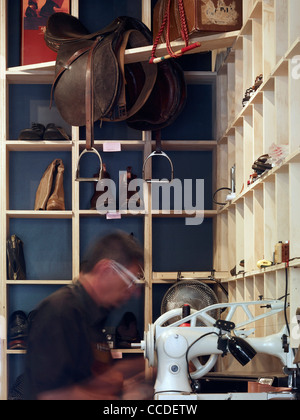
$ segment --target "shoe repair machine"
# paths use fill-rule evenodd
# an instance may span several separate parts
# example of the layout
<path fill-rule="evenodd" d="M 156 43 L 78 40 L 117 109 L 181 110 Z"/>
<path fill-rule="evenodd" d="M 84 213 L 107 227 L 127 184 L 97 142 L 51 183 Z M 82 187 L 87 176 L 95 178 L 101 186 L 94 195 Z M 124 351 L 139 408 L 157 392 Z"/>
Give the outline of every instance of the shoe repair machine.
<path fill-rule="evenodd" d="M 264 337 L 250 337 L 255 332 L 255 328 L 247 330 L 247 326 L 259 320 L 279 313 L 285 310 L 285 302 L 278 300 L 260 301 L 251 302 L 218 304 L 210 306 L 198 311 L 191 310 L 191 314 L 182 319 L 182 308 L 170 310 L 159 317 L 154 324 L 149 325 L 149 329 L 145 334 L 144 339 L 139 345 L 148 361 L 150 367 L 157 367 L 157 375 L 154 392 L 155 399 L 192 399 L 196 400 L 211 399 L 295 399 L 297 394 L 297 385 L 298 367 L 295 363 L 294 351 L 289 344 L 288 324 L 279 333 Z M 193 388 L 193 383 L 207 374 L 215 365 L 219 356 L 224 356 L 230 352 L 243 366 L 249 363 L 258 352 L 277 357 L 284 367 L 284 372 L 288 375 L 290 392 L 284 393 L 244 394 L 197 394 Z M 223 319 L 216 319 L 211 315 L 215 310 L 224 311 Z M 262 307 L 267 309 L 262 315 L 254 316 L 251 311 Z M 243 311 L 243 321 L 236 325 L 232 320 L 238 311 L 240 320 Z"/>

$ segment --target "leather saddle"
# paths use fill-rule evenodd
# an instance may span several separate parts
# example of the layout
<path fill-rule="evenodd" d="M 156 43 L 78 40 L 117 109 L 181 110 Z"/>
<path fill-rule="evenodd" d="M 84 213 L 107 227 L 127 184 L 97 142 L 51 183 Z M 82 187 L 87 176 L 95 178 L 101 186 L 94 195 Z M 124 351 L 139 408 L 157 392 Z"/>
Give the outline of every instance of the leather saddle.
<path fill-rule="evenodd" d="M 138 130 L 158 130 L 171 124 L 183 109 L 186 97 L 186 88 L 183 73 L 178 64 L 173 61 L 168 60 L 157 65 L 148 61 L 125 64 L 125 49 L 144 47 L 152 44 L 152 35 L 149 29 L 141 22 L 134 18 L 123 16 L 116 19 L 108 26 L 94 33 L 90 33 L 80 21 L 71 15 L 63 13 L 55 13 L 48 20 L 44 37 L 48 47 L 57 52 L 54 80 L 51 93 L 54 97 L 56 105 L 63 119 L 72 126 L 86 126 L 86 148 L 79 157 L 76 176 L 77 181 L 98 181 L 98 178 L 81 178 L 79 162 L 83 154 L 89 152 L 97 154 L 100 162 L 99 180 L 102 176 L 102 160 L 98 151 L 93 147 L 94 139 L 94 124 L 97 120 L 114 122 L 127 120 L 127 124 L 131 127 Z"/>
<path fill-rule="evenodd" d="M 158 64 L 143 62 L 124 64 L 124 55 L 125 49 L 134 48 L 151 45 L 153 37 L 149 29 L 137 19 L 125 16 L 119 17 L 106 27 L 91 34 L 80 21 L 71 15 L 63 13 L 55 13 L 48 20 L 45 35 L 45 40 L 48 47 L 57 52 L 57 57 L 55 71 L 55 80 L 53 84 L 54 99 L 58 109 L 65 121 L 74 126 L 82 126 L 86 124 L 88 110 L 86 106 L 88 87 L 87 77 L 90 77 L 90 87 L 93 104 L 93 122 L 98 120 L 109 121 L 118 121 L 127 120 L 130 127 L 139 130 L 158 130 L 171 124 L 181 112 L 184 106 L 186 98 L 186 87 L 182 69 L 174 60 L 168 60 Z M 89 55 L 92 55 L 91 66 L 89 70 Z"/>
<path fill-rule="evenodd" d="M 136 48 L 149 44 L 146 31 L 142 24 L 138 24 L 134 19 L 123 17 L 116 19 L 112 24 L 100 31 L 87 35 L 87 31 L 75 17 L 62 13 L 56 13 L 50 17 L 47 26 L 45 37 L 47 45 L 55 49 L 59 46 L 55 68 L 54 95 L 55 102 L 64 120 L 74 126 L 85 126 L 87 113 L 86 104 L 93 99 L 93 122 L 98 120 L 115 121 L 123 121 L 140 109 L 150 94 L 156 80 L 157 70 L 147 62 L 130 65 L 130 77 L 134 76 L 135 84 L 130 83 L 130 90 L 134 89 L 132 102 L 128 104 L 126 97 L 127 84 L 126 75 L 127 71 L 124 62 L 124 53 L 126 48 Z M 89 91 L 91 98 L 86 96 Z"/>

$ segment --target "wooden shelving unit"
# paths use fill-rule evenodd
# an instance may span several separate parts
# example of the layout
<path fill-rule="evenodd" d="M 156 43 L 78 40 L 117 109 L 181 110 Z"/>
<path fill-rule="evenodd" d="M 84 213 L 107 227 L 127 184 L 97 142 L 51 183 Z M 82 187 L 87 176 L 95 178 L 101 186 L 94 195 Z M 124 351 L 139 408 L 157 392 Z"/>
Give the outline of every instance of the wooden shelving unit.
<path fill-rule="evenodd" d="M 214 220 L 214 258 L 213 265 L 215 277 L 227 287 L 230 301 L 256 300 L 260 296 L 267 298 L 278 298 L 285 295 L 286 279 L 286 264 L 282 263 L 262 270 L 257 267 L 257 261 L 263 259 L 272 260 L 277 241 L 290 241 L 290 261 L 288 271 L 290 328 L 292 332 L 298 330 L 295 314 L 300 302 L 299 272 L 300 266 L 300 201 L 298 192 L 300 188 L 300 65 L 300 4 L 299 0 L 244 0 L 244 24 L 240 32 L 201 37 L 201 48 L 193 52 L 211 51 L 225 58 L 214 72 L 185 72 L 186 82 L 192 84 L 210 84 L 214 86 L 216 97 L 215 140 L 162 140 L 163 150 L 174 152 L 187 151 L 191 152 L 208 151 L 213 152 L 215 178 L 213 182 L 214 190 L 224 187 L 230 187 L 230 168 L 236 164 L 236 197 L 224 206 L 217 206 L 204 212 L 204 217 Z M 6 265 L 6 241 L 11 223 L 19 219 L 33 221 L 54 219 L 55 223 L 65 220 L 71 224 L 72 264 L 72 279 L 79 275 L 81 222 L 89 218 L 99 219 L 97 211 L 80 208 L 80 187 L 75 181 L 77 158 L 86 143 L 80 137 L 79 127 L 72 127 L 72 140 L 64 142 L 23 142 L 9 138 L 9 86 L 17 84 L 42 85 L 51 84 L 53 79 L 54 61 L 30 66 L 7 67 L 7 1 L 1 1 L 0 6 L 0 192 L 1 196 L 0 205 L 1 216 L 0 229 L 0 316 L 6 320 L 9 315 L 9 290 L 21 286 L 37 287 L 71 284 L 71 279 L 29 279 L 23 282 L 7 280 Z M 66 152 L 71 156 L 72 180 L 71 207 L 63 212 L 36 212 L 32 210 L 9 208 L 10 197 L 9 172 L 10 154 L 15 152 Z M 177 279 L 178 273 L 155 271 L 152 260 L 153 226 L 157 218 L 172 218 L 187 217 L 187 214 L 165 214 L 160 211 L 151 213 L 147 208 L 144 213 L 126 215 L 122 214 L 122 218 L 137 217 L 143 221 L 143 234 L 145 254 L 144 307 L 144 321 L 145 329 L 153 320 L 153 289 L 159 285 L 171 284 Z M 287 153 L 283 160 L 250 185 L 247 185 L 254 161 L 263 154 L 267 153 L 273 144 L 286 146 Z M 6 399 L 9 387 L 9 360 L 25 352 L 7 349 L 7 334 L 0 330 L 0 399 Z M 117 140 L 121 145 L 122 152 L 141 152 L 144 159 L 155 147 L 151 132 L 143 132 L 139 140 Z M 284 315 L 278 315 L 272 324 L 267 320 L 260 320 L 257 331 L 258 336 L 277 332 L 285 323 Z M 131 62 L 149 59 L 150 47 L 126 51 L 126 61 Z M 246 89 L 253 85 L 256 77 L 263 73 L 263 83 L 251 98 L 246 107 L 241 106 Z M 142 20 L 151 27 L 151 0 L 142 0 Z M 210 278 L 211 272 L 182 272 L 183 277 Z M 72 15 L 79 16 L 79 0 L 72 0 Z M 291 345 L 297 349 L 299 343 L 299 334 L 291 334 Z M 233 370 L 237 367 L 231 361 L 219 366 L 224 370 Z M 95 146 L 101 153 L 105 141 L 95 138 Z M 265 369 L 273 369 L 274 365 L 268 360 L 263 363 Z M 156 52 L 164 55 L 166 46 L 161 44 Z M 233 267 L 237 267 L 237 276 L 229 274 Z M 116 354 L 125 353 L 129 350 L 115 350 Z M 244 268 L 240 267 L 240 261 L 244 260 Z M 152 176 L 149 167 L 146 176 Z M 249 369 L 258 368 L 252 364 Z"/>
<path fill-rule="evenodd" d="M 256 300 L 260 296 L 267 298 L 279 298 L 285 295 L 285 262 L 268 268 L 260 269 L 256 265 L 259 260 L 266 259 L 272 261 L 276 243 L 280 241 L 290 241 L 290 261 L 288 269 L 290 328 L 292 332 L 297 330 L 296 310 L 299 306 L 300 296 L 299 282 L 300 232 L 299 214 L 300 210 L 299 190 L 300 170 L 299 112 L 300 108 L 300 81 L 295 67 L 298 63 L 300 24 L 296 17 L 300 11 L 300 3 L 292 0 L 284 2 L 280 0 L 244 0 L 244 24 L 232 48 L 218 70 L 217 83 L 218 124 L 217 169 L 217 188 L 230 187 L 230 169 L 236 164 L 236 198 L 229 202 L 224 206 L 217 206 L 218 215 L 215 221 L 215 270 L 228 272 L 228 278 L 222 281 L 228 283 L 229 301 Z M 268 153 L 273 144 L 285 147 L 287 151 L 282 161 L 264 174 L 251 185 L 247 185 L 250 176 L 253 172 L 251 164 L 262 155 Z M 254 81 L 259 74 L 263 74 L 263 83 L 243 109 L 242 102 L 246 89 L 254 85 Z M 261 325 L 260 334 L 271 333 L 279 330 L 284 325 L 285 319 L 280 315 L 271 326 L 267 321 Z M 298 349 L 299 339 L 297 334 L 291 334 L 291 345 Z M 235 267 L 240 274 L 233 276 L 229 272 Z M 239 265 L 244 260 L 244 269 Z M 267 363 L 265 367 L 273 367 Z"/>
<path fill-rule="evenodd" d="M 53 287 L 72 283 L 70 279 L 55 280 L 31 279 L 24 281 L 17 281 L 7 280 L 6 265 L 6 240 L 10 230 L 10 225 L 16 220 L 42 221 L 52 219 L 56 222 L 65 219 L 71 223 L 72 265 L 72 278 L 76 278 L 79 273 L 80 259 L 80 224 L 83 219 L 91 217 L 96 219 L 99 215 L 96 211 L 81 209 L 79 205 L 80 187 L 75 181 L 75 176 L 77 161 L 80 152 L 84 147 L 85 141 L 80 139 L 79 127 L 72 127 L 71 132 L 72 140 L 61 142 L 45 141 L 29 142 L 17 140 L 9 137 L 9 87 L 13 85 L 52 85 L 55 62 L 42 63 L 34 65 L 8 67 L 7 25 L 8 1 L 0 1 L 0 7 L 0 119 L 0 192 L 1 196 L 0 205 L 1 214 L 0 233 L 0 274 L 1 278 L 0 289 L 0 316 L 5 319 L 6 324 L 10 313 L 9 302 L 9 291 L 19 287 Z M 13 209 L 9 207 L 11 191 L 9 182 L 10 154 L 16 152 L 50 152 L 66 152 L 71 156 L 72 178 L 71 207 L 65 211 L 59 212 L 36 211 L 25 209 Z M 137 214 L 138 218 L 143 218 L 145 261 L 144 301 L 144 321 L 145 329 L 152 320 L 152 298 L 153 294 L 152 285 L 156 284 L 172 283 L 177 279 L 177 272 L 153 272 L 152 259 L 152 224 L 154 218 L 166 217 L 170 218 L 189 217 L 184 213 L 180 215 L 171 213 L 167 215 L 161 212 L 152 213 L 146 210 L 145 214 Z M 0 399 L 7 399 L 9 388 L 10 361 L 15 357 L 22 355 L 26 352 L 7 349 L 7 334 L 2 331 L 0 335 L 0 382 Z M 162 145 L 164 150 L 173 152 L 188 151 L 194 152 L 205 151 L 215 152 L 218 146 L 217 140 L 198 141 L 192 140 L 163 140 Z M 227 33 L 201 37 L 201 47 L 193 53 L 222 49 L 231 47 L 235 41 L 239 32 Z M 140 140 L 117 140 L 121 145 L 122 151 L 140 151 L 145 159 L 155 147 L 151 132 L 142 132 Z M 192 71 L 185 74 L 187 83 L 194 84 L 210 84 L 215 86 L 218 74 L 212 71 L 198 72 Z M 148 60 L 152 47 L 134 49 L 126 51 L 125 62 Z M 142 8 L 142 21 L 151 28 L 151 0 L 141 0 Z M 79 16 L 79 0 L 72 0 L 72 15 Z M 216 218 L 218 212 L 215 208 L 204 212 L 204 218 Z M 184 275 L 199 277 L 210 276 L 208 272 L 192 272 Z M 95 146 L 101 153 L 105 141 L 95 138 Z M 156 54 L 166 54 L 166 45 L 159 45 Z M 174 48 L 181 47 L 181 42 L 174 42 Z M 215 273 L 220 278 L 224 278 L 226 273 Z M 115 350 L 124 354 L 132 352 L 127 350 Z M 151 171 L 148 167 L 146 176 L 151 177 Z M 136 215 L 122 215 L 122 217 L 136 217 Z M 142 352 L 138 350 L 132 351 L 138 354 Z"/>

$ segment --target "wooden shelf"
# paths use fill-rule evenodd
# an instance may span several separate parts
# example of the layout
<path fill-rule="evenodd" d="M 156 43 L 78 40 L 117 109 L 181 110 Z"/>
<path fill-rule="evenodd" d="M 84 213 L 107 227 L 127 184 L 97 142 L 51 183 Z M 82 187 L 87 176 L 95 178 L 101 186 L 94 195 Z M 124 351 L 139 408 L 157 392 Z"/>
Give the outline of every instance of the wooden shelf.
<path fill-rule="evenodd" d="M 225 205 L 218 207 L 218 214 L 215 219 L 215 269 L 228 274 L 222 279 L 222 284 L 227 285 L 230 302 L 255 300 L 260 296 L 276 299 L 285 295 L 286 280 L 284 263 L 261 269 L 257 268 L 257 261 L 264 259 L 273 261 L 275 246 L 279 241 L 289 241 L 291 262 L 288 267 L 288 275 L 290 328 L 297 328 L 294 315 L 299 304 L 300 294 L 298 283 L 300 263 L 300 224 L 299 220 L 300 206 L 299 194 L 295 193 L 300 187 L 300 148 L 299 135 L 300 89 L 297 68 L 300 51 L 300 28 L 299 21 L 296 17 L 300 12 L 300 2 L 290 2 L 255 0 L 245 0 L 243 4 L 244 10 L 244 24 L 230 52 L 224 56 L 223 63 L 219 66 L 217 80 L 217 133 L 216 166 L 218 170 L 215 191 L 220 188 L 231 187 L 231 169 L 235 164 L 236 197 Z M 286 154 L 282 161 L 261 176 L 253 183 L 247 185 L 250 176 L 253 172 L 252 165 L 261 155 L 269 153 L 275 146 L 284 146 Z M 246 89 L 250 88 L 259 74 L 263 74 L 263 83 L 243 108 L 242 102 Z M 260 326 L 262 335 L 278 332 L 285 320 L 281 316 L 272 324 L 265 321 Z M 292 346 L 297 348 L 300 340 L 291 336 Z M 230 272 L 235 266 L 237 272 L 245 270 L 236 276 L 231 276 Z M 244 267 L 239 266 L 243 259 Z"/>
<path fill-rule="evenodd" d="M 142 354 L 144 353 L 143 350 L 139 349 L 118 349 L 112 348 L 114 349 L 111 349 L 112 356 L 115 358 L 119 358 L 123 356 L 125 354 Z M 7 349 L 6 352 L 7 355 L 19 355 L 26 354 L 26 350 L 17 350 Z"/>
<path fill-rule="evenodd" d="M 221 282 L 225 283 L 234 282 L 238 280 L 246 279 L 256 277 L 254 276 L 259 276 L 270 273 L 276 273 L 277 271 L 281 271 L 286 269 L 286 267 L 287 267 L 285 263 L 280 263 L 282 264 L 276 264 L 266 268 L 259 269 L 255 269 L 251 271 L 247 272 L 244 272 L 232 277 L 227 277 L 226 279 Z M 300 268 L 300 258 L 289 263 L 288 266 L 290 268 Z"/>
<path fill-rule="evenodd" d="M 191 279 L 200 280 L 211 284 L 215 284 L 214 278 L 218 280 L 223 279 L 228 279 L 228 272 L 216 272 L 212 273 L 211 271 L 206 271 L 204 272 L 180 272 L 180 276 L 184 282 L 185 279 Z M 173 283 L 178 280 L 178 272 L 153 272 L 152 280 L 153 284 L 158 284 Z M 213 279 L 212 275 L 213 274 Z"/>
<path fill-rule="evenodd" d="M 11 67 L 6 70 L 6 77 L 9 84 L 52 84 L 54 79 L 55 61 L 50 62 L 23 66 Z M 201 46 L 198 48 L 192 51 L 193 54 L 203 52 L 232 47 L 239 32 L 230 32 L 213 35 L 192 38 L 190 42 L 201 42 Z M 148 61 L 151 55 L 152 46 L 148 46 L 146 47 L 134 48 L 125 51 L 125 64 L 143 61 Z M 167 52 L 166 44 L 159 44 L 156 52 L 156 56 L 165 56 Z M 175 41 L 171 43 L 172 47 L 176 50 L 183 48 L 185 45 L 183 41 Z M 202 75 L 211 78 L 215 76 L 208 73 Z"/>
<path fill-rule="evenodd" d="M 10 153 L 10 151 L 16 152 L 14 151 L 43 151 L 47 152 L 52 151 L 72 151 L 72 141 L 34 141 L 12 140 L 8 140 L 6 143 L 7 149 Z"/>
<path fill-rule="evenodd" d="M 15 218 L 36 219 L 70 219 L 74 216 L 72 211 L 46 211 L 24 210 L 7 210 L 6 213 L 7 217 L 11 218 L 11 219 Z"/>
<path fill-rule="evenodd" d="M 8 151 L 35 151 L 39 152 L 43 151 L 47 152 L 52 151 L 72 151 L 72 148 L 76 142 L 68 141 L 32 141 L 8 140 L 6 143 Z M 213 140 L 205 140 L 201 141 L 197 140 L 162 140 L 162 146 L 163 150 L 174 151 L 202 151 L 206 150 L 210 151 L 215 149 L 217 142 Z M 98 151 L 103 151 L 103 145 L 109 145 L 109 143 L 119 143 L 122 151 L 143 151 L 146 143 L 142 140 L 104 140 L 106 141 L 98 140 L 94 140 L 94 146 Z M 79 140 L 79 147 L 81 151 L 85 148 L 85 140 Z M 152 144 L 151 142 L 153 151 L 155 147 L 155 142 L 153 139 Z"/>
<path fill-rule="evenodd" d="M 300 163 L 300 146 L 299 149 L 295 151 L 284 159 L 281 163 L 277 165 L 270 170 L 266 171 L 261 177 L 252 184 L 248 186 L 238 195 L 231 201 L 218 211 L 218 213 L 222 213 L 223 211 L 227 211 L 230 207 L 234 205 L 245 197 L 245 196 L 261 186 L 262 184 L 266 182 L 277 173 L 284 171 L 287 166 L 291 163 Z"/>
<path fill-rule="evenodd" d="M 33 280 L 27 279 L 29 280 L 7 280 L 6 283 L 8 285 L 14 286 L 19 285 L 35 285 L 39 286 L 50 285 L 66 285 L 71 284 L 74 282 L 71 280 Z"/>

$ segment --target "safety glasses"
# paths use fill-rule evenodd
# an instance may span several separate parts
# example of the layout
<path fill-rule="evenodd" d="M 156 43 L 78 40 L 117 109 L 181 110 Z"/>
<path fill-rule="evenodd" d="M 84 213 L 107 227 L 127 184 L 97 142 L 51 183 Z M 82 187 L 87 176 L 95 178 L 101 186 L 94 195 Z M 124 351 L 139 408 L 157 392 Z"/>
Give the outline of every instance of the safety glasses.
<path fill-rule="evenodd" d="M 134 285 L 137 285 L 138 281 L 138 279 L 134 274 L 121 264 L 113 260 L 110 263 L 112 268 L 114 269 L 117 274 L 121 277 L 123 281 L 127 284 L 128 288 L 130 288 Z"/>

